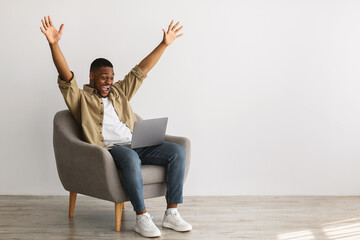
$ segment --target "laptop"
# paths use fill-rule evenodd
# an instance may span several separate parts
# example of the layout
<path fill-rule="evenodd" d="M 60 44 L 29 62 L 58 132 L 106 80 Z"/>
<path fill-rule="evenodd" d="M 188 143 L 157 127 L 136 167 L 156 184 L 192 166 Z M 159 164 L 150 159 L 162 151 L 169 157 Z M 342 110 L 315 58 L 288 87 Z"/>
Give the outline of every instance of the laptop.
<path fill-rule="evenodd" d="M 136 148 L 146 147 L 151 146 L 158 145 L 164 142 L 168 118 L 164 117 L 165 118 L 160 118 L 143 120 L 139 120 L 134 123 L 134 128 L 131 142 L 119 144 L 114 145 L 119 145 L 133 149 Z"/>

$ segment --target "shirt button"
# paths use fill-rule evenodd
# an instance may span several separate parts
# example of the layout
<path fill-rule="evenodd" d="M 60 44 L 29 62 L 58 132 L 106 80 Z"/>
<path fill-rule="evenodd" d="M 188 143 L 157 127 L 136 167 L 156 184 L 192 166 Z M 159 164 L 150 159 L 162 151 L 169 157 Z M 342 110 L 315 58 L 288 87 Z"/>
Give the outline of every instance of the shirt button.
<path fill-rule="evenodd" d="M 100 141 L 103 142 L 103 140 Z"/>
<path fill-rule="evenodd" d="M 102 123 L 98 123 L 101 125 L 102 125 Z"/>
<path fill-rule="evenodd" d="M 100 103 L 103 104 L 103 102 Z"/>
<path fill-rule="evenodd" d="M 103 113 L 104 112 L 101 112 L 101 116 Z"/>

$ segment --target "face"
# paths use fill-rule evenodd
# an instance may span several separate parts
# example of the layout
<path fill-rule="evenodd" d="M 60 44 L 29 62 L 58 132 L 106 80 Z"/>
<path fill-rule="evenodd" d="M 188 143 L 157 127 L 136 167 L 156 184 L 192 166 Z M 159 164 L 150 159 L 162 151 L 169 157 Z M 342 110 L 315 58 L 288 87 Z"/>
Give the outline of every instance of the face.
<path fill-rule="evenodd" d="M 90 72 L 90 86 L 94 87 L 102 97 L 106 97 L 109 93 L 110 87 L 112 86 L 114 78 L 114 72 L 112 67 L 101 67 L 94 71 L 95 72 Z"/>

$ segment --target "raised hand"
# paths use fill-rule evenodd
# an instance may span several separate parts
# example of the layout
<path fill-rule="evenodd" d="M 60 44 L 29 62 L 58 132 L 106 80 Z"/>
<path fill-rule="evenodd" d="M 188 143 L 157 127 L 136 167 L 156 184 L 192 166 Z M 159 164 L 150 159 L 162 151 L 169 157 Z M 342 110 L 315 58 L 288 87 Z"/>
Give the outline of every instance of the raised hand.
<path fill-rule="evenodd" d="M 176 35 L 182 28 L 184 26 L 182 26 L 177 29 L 176 28 L 179 24 L 179 22 L 177 22 L 173 27 L 172 25 L 174 21 L 172 20 L 168 28 L 168 30 L 166 33 L 164 29 L 162 29 L 164 33 L 163 40 L 164 44 L 165 42 L 166 46 L 168 46 L 172 43 L 173 43 L 175 39 L 182 36 L 183 34 L 183 33 Z"/>
<path fill-rule="evenodd" d="M 54 44 L 58 42 L 61 38 L 62 34 L 62 29 L 63 31 L 64 24 L 61 25 L 58 32 L 53 24 L 51 19 L 49 15 L 47 20 L 46 16 L 45 18 L 41 20 L 42 23 L 44 28 L 40 27 L 40 28 L 42 32 L 46 37 L 48 41 L 50 44 Z"/>

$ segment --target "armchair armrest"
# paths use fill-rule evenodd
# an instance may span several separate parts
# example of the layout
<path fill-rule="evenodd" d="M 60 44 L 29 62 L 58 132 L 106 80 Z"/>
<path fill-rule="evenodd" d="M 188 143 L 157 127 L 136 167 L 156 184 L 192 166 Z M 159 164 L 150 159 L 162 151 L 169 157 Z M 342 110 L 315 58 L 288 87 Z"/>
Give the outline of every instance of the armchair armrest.
<path fill-rule="evenodd" d="M 184 180 L 185 181 L 187 177 L 189 171 L 191 159 L 191 142 L 188 138 L 184 137 L 168 135 L 165 135 L 165 141 L 170 142 L 176 143 L 180 145 L 185 149 L 186 153 L 186 164 Z"/>
<path fill-rule="evenodd" d="M 71 192 L 75 192 L 91 196 L 98 198 L 115 202 L 119 201 L 118 197 L 123 195 L 123 191 L 117 169 L 111 155 L 107 149 L 94 145 L 90 144 L 79 139 L 78 126 L 69 125 L 69 122 L 66 123 L 66 118 L 62 119 L 57 119 L 56 124 L 54 118 L 54 130 L 53 141 L 57 168 L 61 182 L 65 189 Z M 62 114 L 54 117 L 62 118 Z"/>

